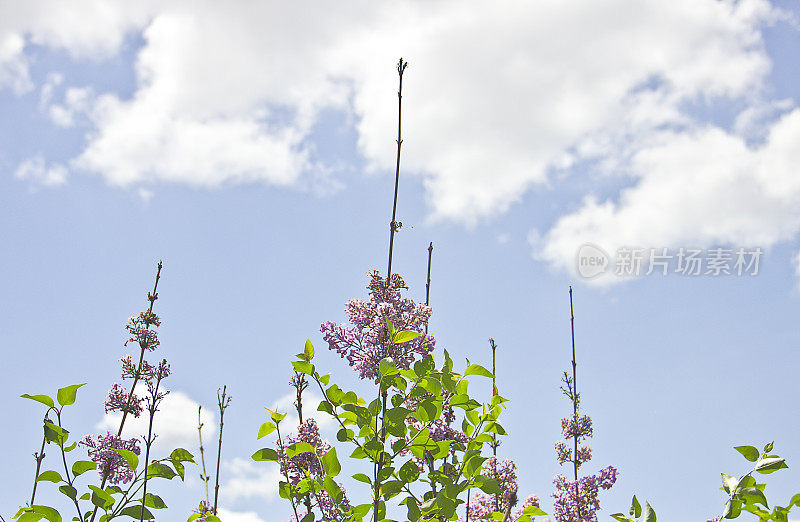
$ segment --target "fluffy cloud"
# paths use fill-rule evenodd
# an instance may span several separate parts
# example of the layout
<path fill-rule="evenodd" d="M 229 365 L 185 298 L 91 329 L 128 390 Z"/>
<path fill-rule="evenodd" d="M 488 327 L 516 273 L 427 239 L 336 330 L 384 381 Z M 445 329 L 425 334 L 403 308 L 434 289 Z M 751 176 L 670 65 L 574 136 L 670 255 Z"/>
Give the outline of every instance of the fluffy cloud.
<path fill-rule="evenodd" d="M 256 512 L 250 511 L 243 512 L 227 510 L 228 509 L 219 508 L 219 518 L 228 522 L 267 522 L 259 516 Z"/>
<path fill-rule="evenodd" d="M 281 476 L 278 465 L 274 463 L 254 462 L 240 458 L 236 458 L 231 461 L 225 461 L 226 476 L 230 476 L 222 487 L 225 497 L 235 501 L 242 499 L 261 499 L 269 502 L 276 497 Z"/>
<path fill-rule="evenodd" d="M 61 103 L 46 102 L 48 113 L 57 125 L 73 125 L 78 114 L 89 119 L 90 129 L 84 149 L 74 158 L 72 168 L 99 174 L 112 184 L 142 189 L 165 181 L 203 187 L 256 182 L 282 186 L 314 185 L 332 167 L 316 156 L 310 135 L 324 110 L 341 111 L 355 124 L 360 152 L 371 170 L 393 169 L 396 125 L 396 77 L 391 67 L 401 55 L 410 59 L 404 90 L 404 170 L 422 178 L 433 219 L 451 219 L 468 225 L 503 212 L 520 199 L 531 186 L 578 180 L 578 186 L 592 186 L 593 177 L 623 173 L 635 182 L 613 200 L 601 201 L 589 193 L 579 209 L 564 216 L 543 236 L 536 255 L 560 267 L 573 258 L 575 240 L 725 241 L 761 240 L 765 245 L 794 235 L 794 224 L 778 225 L 755 208 L 770 203 L 778 186 L 791 181 L 777 173 L 787 165 L 779 140 L 792 134 L 792 118 L 781 119 L 770 132 L 769 123 L 792 110 L 795 102 L 766 100 L 764 82 L 771 66 L 762 39 L 762 28 L 783 16 L 765 0 L 608 0 L 567 0 L 557 3 L 510 2 L 502 5 L 458 1 L 334 4 L 241 2 L 235 10 L 212 2 L 108 2 L 81 0 L 62 8 L 41 1 L 0 6 L 0 83 L 21 92 L 31 87 L 28 48 L 33 45 L 68 51 L 76 60 L 99 59 L 117 54 L 130 34 L 142 38 L 135 60 L 136 89 L 126 98 L 111 92 L 93 94 L 90 86 L 68 86 Z M 744 107 L 730 130 L 711 126 L 690 108 L 712 101 Z M 765 191 L 756 202 L 710 197 L 708 187 L 736 189 L 739 180 Z M 730 155 L 744 159 L 762 174 L 750 175 Z M 677 186 L 694 186 L 686 197 L 679 197 Z M 713 145 L 726 153 L 702 154 Z M 731 212 L 743 205 L 741 217 L 731 219 Z M 591 163 L 589 172 L 573 167 Z"/>
<path fill-rule="evenodd" d="M 800 179 L 797 175 L 800 153 L 796 145 L 800 140 L 800 108 L 782 116 L 772 127 L 766 139 L 761 145 L 748 146 L 743 138 L 712 127 L 699 128 L 688 132 L 663 134 L 658 142 L 637 152 L 629 163 L 636 182 L 621 192 L 617 201 L 586 197 L 578 209 L 561 217 L 543 238 L 535 238 L 538 256 L 568 271 L 574 271 L 577 251 L 583 243 L 593 243 L 610 253 L 619 247 L 668 248 L 722 245 L 766 249 L 779 242 L 789 240 L 800 231 Z M 612 277 L 601 281 L 612 282 Z"/>
<path fill-rule="evenodd" d="M 67 179 L 68 171 L 63 165 L 56 163 L 48 166 L 42 156 L 37 157 L 26 160 L 19 165 L 14 174 L 17 179 L 29 181 L 35 185 L 48 187 L 52 187 L 64 184 Z"/>
<path fill-rule="evenodd" d="M 153 431 L 158 434 L 153 445 L 157 454 L 168 452 L 175 448 L 180 447 L 188 449 L 197 447 L 199 443 L 197 430 L 198 422 L 198 410 L 199 404 L 182 391 L 172 391 L 164 398 L 154 419 Z M 139 418 L 127 417 L 123 432 L 124 437 L 129 438 L 146 436 L 148 429 L 148 417 L 146 411 Z M 207 408 L 203 408 L 201 412 L 204 440 L 211 441 L 216 431 L 216 422 L 214 413 Z M 121 419 L 121 413 L 106 413 L 102 419 L 95 427 L 102 432 L 107 430 L 116 433 Z M 141 395 L 143 391 L 139 390 L 137 394 Z"/>

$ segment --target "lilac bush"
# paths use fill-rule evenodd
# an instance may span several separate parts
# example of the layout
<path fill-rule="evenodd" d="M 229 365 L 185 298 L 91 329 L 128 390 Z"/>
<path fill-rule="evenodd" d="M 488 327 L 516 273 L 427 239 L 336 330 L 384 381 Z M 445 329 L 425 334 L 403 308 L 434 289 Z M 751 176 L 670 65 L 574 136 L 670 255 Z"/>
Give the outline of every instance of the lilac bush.
<path fill-rule="evenodd" d="M 378 366 L 381 360 L 390 357 L 398 368 L 408 369 L 415 359 L 419 359 L 432 352 L 435 346 L 435 340 L 432 335 L 425 334 L 411 340 L 397 344 L 390 343 L 386 323 L 386 319 L 392 322 L 397 329 L 418 332 L 425 332 L 431 313 L 431 308 L 426 305 L 401 296 L 401 290 L 407 290 L 403 278 L 397 274 L 392 274 L 389 283 L 375 270 L 370 273 L 369 298 L 365 300 L 359 298 L 351 299 L 345 307 L 351 326 L 329 322 L 323 323 L 320 328 L 324 341 L 328 343 L 330 349 L 335 351 L 348 360 L 349 364 L 357 371 L 362 379 L 378 380 L 379 376 Z"/>

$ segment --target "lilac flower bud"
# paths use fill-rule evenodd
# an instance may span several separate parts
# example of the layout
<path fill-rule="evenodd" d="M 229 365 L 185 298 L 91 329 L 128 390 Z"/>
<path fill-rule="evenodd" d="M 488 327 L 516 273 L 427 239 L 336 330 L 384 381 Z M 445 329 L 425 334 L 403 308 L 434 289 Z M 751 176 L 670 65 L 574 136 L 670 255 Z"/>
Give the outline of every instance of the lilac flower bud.
<path fill-rule="evenodd" d="M 127 412 L 138 418 L 142 411 L 142 403 L 143 399 L 132 393 L 130 395 L 130 400 L 127 390 L 119 384 L 115 383 L 108 393 L 108 397 L 104 403 L 106 413 L 113 411 Z"/>
<path fill-rule="evenodd" d="M 125 459 L 111 448 L 124 449 L 139 455 L 140 451 L 137 439 L 126 440 L 108 432 L 106 435 L 98 435 L 96 439 L 91 435 L 87 435 L 80 440 L 81 445 L 87 446 L 89 457 L 98 464 L 98 471 L 101 479 L 105 479 L 113 484 L 126 483 L 131 481 L 134 476 L 134 471 L 130 469 Z"/>

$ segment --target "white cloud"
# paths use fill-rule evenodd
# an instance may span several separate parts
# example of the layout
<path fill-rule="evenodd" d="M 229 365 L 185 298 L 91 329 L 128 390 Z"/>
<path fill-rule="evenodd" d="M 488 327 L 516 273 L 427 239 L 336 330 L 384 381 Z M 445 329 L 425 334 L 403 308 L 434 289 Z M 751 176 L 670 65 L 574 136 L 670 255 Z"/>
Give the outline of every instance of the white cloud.
<path fill-rule="evenodd" d="M 228 510 L 223 508 L 219 508 L 218 513 L 220 519 L 226 522 L 267 522 L 259 516 L 256 512 L 252 511 L 241 512 Z"/>
<path fill-rule="evenodd" d="M 765 0 L 608 0 L 567 0 L 557 3 L 508 2 L 503 9 L 475 1 L 334 4 L 244 2 L 234 10 L 213 2 L 166 1 L 129 3 L 82 0 L 60 7 L 45 2 L 7 3 L 0 7 L 0 83 L 21 93 L 30 88 L 31 45 L 66 51 L 77 60 L 108 58 L 117 54 L 130 34 L 142 37 L 134 65 L 137 86 L 131 96 L 96 92 L 89 86 L 68 88 L 61 103 L 53 104 L 55 86 L 70 79 L 51 76 L 42 88 L 41 99 L 55 125 L 72 126 L 80 116 L 90 125 L 86 145 L 69 166 L 101 175 L 108 183 L 151 194 L 156 184 L 166 182 L 209 188 L 240 182 L 309 187 L 323 193 L 339 185 L 334 166 L 322 163 L 309 139 L 322 110 L 340 110 L 356 128 L 358 148 L 370 171 L 394 169 L 397 79 L 392 67 L 400 55 L 411 60 L 404 81 L 404 174 L 421 176 L 433 219 L 451 219 L 469 225 L 508 210 L 533 184 L 595 186 L 594 177 L 618 176 L 628 186 L 607 200 L 585 192 L 583 202 L 542 233 L 536 255 L 558 268 L 573 269 L 576 241 L 593 240 L 611 250 L 623 243 L 661 244 L 722 242 L 772 244 L 792 238 L 799 230 L 792 200 L 797 193 L 791 166 L 795 100 L 769 100 L 765 83 L 772 64 L 763 44 L 762 27 L 788 17 Z M 730 129 L 716 128 L 691 108 L 718 102 L 741 109 Z M 43 167 L 19 174 L 52 185 L 63 181 L 64 167 Z"/>
<path fill-rule="evenodd" d="M 158 435 L 154 443 L 153 450 L 158 458 L 165 456 L 173 449 L 180 447 L 199 457 L 197 449 L 199 445 L 198 432 L 198 404 L 182 391 L 171 391 L 163 400 L 154 419 L 153 431 Z M 148 428 L 148 415 L 145 410 L 138 419 L 128 415 L 123 431 L 123 437 L 130 438 L 143 436 L 147 434 Z M 212 441 L 216 431 L 215 413 L 207 408 L 203 408 L 201 412 L 203 427 L 204 446 L 208 445 L 208 441 Z M 121 419 L 121 413 L 106 413 L 102 419 L 95 427 L 99 430 L 116 432 Z M 144 390 L 137 388 L 137 395 L 142 396 Z"/>
<path fill-rule="evenodd" d="M 224 496 L 234 502 L 241 499 L 250 499 L 259 498 L 269 502 L 277 496 L 278 486 L 281 476 L 278 464 L 271 462 L 255 462 L 235 457 L 232 461 L 225 461 L 224 466 L 226 470 L 225 476 L 230 476 L 222 486 Z"/>
<path fill-rule="evenodd" d="M 394 161 L 396 79 L 391 66 L 402 55 L 410 59 L 405 91 L 405 170 L 423 175 L 433 216 L 470 223 L 501 212 L 520 199 L 530 184 L 547 182 L 548 170 L 570 164 L 588 152 L 648 136 L 654 127 L 686 122 L 685 104 L 709 98 L 748 98 L 758 94 L 770 65 L 762 43 L 760 27 L 777 16 L 766 0 L 589 1 L 573 0 L 556 3 L 509 2 L 503 9 L 477 2 L 457 2 L 330 5 L 245 2 L 236 11 L 212 2 L 115 3 L 86 0 L 61 7 L 43 3 L 5 4 L 0 10 L 0 37 L 17 42 L 0 62 L 24 83 L 28 71 L 12 64 L 28 63 L 21 41 L 66 50 L 79 59 L 113 56 L 129 33 L 140 33 L 144 41 L 136 60 L 137 90 L 124 101 L 113 94 L 98 96 L 91 117 L 95 129 L 75 164 L 121 186 L 166 181 L 211 188 L 226 183 L 260 182 L 278 185 L 313 183 L 311 150 L 306 141 L 320 110 L 334 108 L 356 117 L 359 149 L 372 168 L 390 169 Z"/>
<path fill-rule="evenodd" d="M 620 247 L 669 248 L 721 245 L 768 248 L 779 242 L 789 240 L 800 231 L 800 177 L 796 174 L 800 161 L 800 109 L 795 109 L 772 125 L 764 144 L 749 147 L 743 138 L 712 127 L 698 128 L 685 133 L 663 133 L 657 142 L 636 152 L 629 167 L 636 180 L 633 185 L 622 190 L 617 201 L 586 197 L 578 209 L 561 217 L 545 236 L 532 242 L 538 257 L 570 272 L 574 272 L 576 255 L 581 243 L 592 243 L 611 253 Z M 601 282 L 611 282 L 619 279 L 607 278 Z"/>
<path fill-rule="evenodd" d="M 43 157 L 39 156 L 25 160 L 19 165 L 14 174 L 15 178 L 29 182 L 36 186 L 52 187 L 61 185 L 65 183 L 67 179 L 68 173 L 67 168 L 60 164 L 55 163 L 48 166 Z"/>
<path fill-rule="evenodd" d="M 93 89 L 89 87 L 78 88 L 72 87 L 66 90 L 63 104 L 47 104 L 48 115 L 53 123 L 61 127 L 71 127 L 75 125 L 77 116 L 86 115 L 91 109 L 93 102 Z M 43 89 L 43 100 L 44 98 L 44 87 Z"/>

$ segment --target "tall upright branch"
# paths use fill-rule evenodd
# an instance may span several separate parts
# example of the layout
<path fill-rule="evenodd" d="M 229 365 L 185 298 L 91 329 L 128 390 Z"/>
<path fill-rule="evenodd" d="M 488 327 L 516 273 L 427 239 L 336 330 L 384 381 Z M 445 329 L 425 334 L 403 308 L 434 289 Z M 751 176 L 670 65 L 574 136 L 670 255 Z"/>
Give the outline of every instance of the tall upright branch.
<path fill-rule="evenodd" d="M 426 306 L 429 306 L 429 301 L 431 278 L 430 276 L 431 272 L 431 263 L 432 259 L 433 245 L 431 241 L 428 248 L 427 276 L 426 283 L 426 298 L 425 302 Z M 425 327 L 425 334 L 428 335 L 428 322 L 426 322 Z"/>
<path fill-rule="evenodd" d="M 393 249 L 394 234 L 402 224 L 396 221 L 396 216 L 399 182 L 400 160 L 402 141 L 402 86 L 403 74 L 408 64 L 401 56 L 396 67 L 399 76 L 398 99 L 398 130 L 397 139 L 396 170 L 392 216 L 390 224 L 390 235 L 386 284 L 387 290 L 391 284 Z M 374 464 L 374 494 L 373 517 L 374 522 L 378 521 L 380 482 L 378 477 L 383 466 L 383 456 L 381 452 Z M 385 444 L 385 414 L 387 399 L 387 390 L 380 384 L 379 389 L 379 399 L 382 405 L 382 416 L 380 430 L 380 443 Z M 378 432 L 378 419 L 376 415 L 376 435 Z M 385 343 L 391 343 L 390 337 Z"/>
<path fill-rule="evenodd" d="M 123 413 L 118 430 L 117 435 L 120 438 L 128 413 L 131 408 L 133 398 L 136 385 L 141 375 L 144 354 L 147 348 L 146 341 L 140 341 L 140 355 L 134 378 Z M 149 302 L 148 317 L 152 312 L 154 303 L 158 298 L 157 289 L 160 278 L 160 273 L 162 269 L 162 262 L 160 259 L 157 266 L 157 273 L 155 279 L 154 287 L 152 293 L 148 293 L 147 298 Z M 94 522 L 97 512 L 97 505 L 92 511 L 90 522 Z M 101 481 L 100 489 L 103 489 L 107 480 L 107 476 L 104 476 Z M 149 322 L 145 327 L 147 329 L 151 328 Z"/>
<path fill-rule="evenodd" d="M 396 172 L 392 216 L 390 224 L 390 234 L 387 278 L 387 286 L 391 278 L 392 270 L 393 243 L 395 232 L 399 228 L 396 219 L 396 214 L 399 182 L 400 162 L 400 158 L 402 142 L 401 132 L 402 126 L 402 86 L 403 74 L 408 64 L 401 57 L 397 66 L 399 78 L 398 101 L 398 133 L 397 137 Z"/>
<path fill-rule="evenodd" d="M 226 395 L 226 384 L 223 388 L 221 396 L 218 389 L 218 405 L 220 413 L 220 428 L 218 446 L 217 461 L 216 465 L 215 488 L 214 493 L 215 499 L 213 509 L 214 516 L 218 514 L 217 508 L 218 504 L 219 484 L 221 454 L 222 440 L 224 421 L 224 413 L 230 402 L 231 398 L 230 396 Z"/>
<path fill-rule="evenodd" d="M 497 346 L 493 338 L 489 338 L 489 342 L 492 350 L 492 395 L 493 399 L 497 395 L 496 378 L 496 352 Z M 497 449 L 498 445 L 497 438 L 497 434 L 493 433 L 493 439 L 491 444 L 493 452 L 495 471 L 497 468 Z M 500 501 L 499 494 L 495 494 L 495 512 L 499 511 L 500 507 Z"/>
<path fill-rule="evenodd" d="M 575 494 L 578 517 L 580 521 L 580 505 L 578 475 L 578 430 L 577 428 L 578 418 L 577 414 L 579 398 L 577 390 L 576 371 L 575 335 L 574 328 L 573 295 L 572 288 L 570 285 L 569 290 L 570 304 L 571 338 L 572 346 L 572 365 L 573 373 L 572 377 L 573 421 L 575 423 L 574 436 L 574 445 L 573 462 L 575 486 Z"/>
<path fill-rule="evenodd" d="M 202 407 L 200 404 L 198 407 L 198 424 L 199 448 L 201 457 L 202 469 L 201 479 L 205 482 L 205 486 L 206 499 L 205 504 L 207 510 L 210 503 L 208 486 L 209 476 L 207 475 L 204 457 L 204 448 L 202 438 L 202 429 L 203 425 L 201 418 L 201 413 Z"/>

